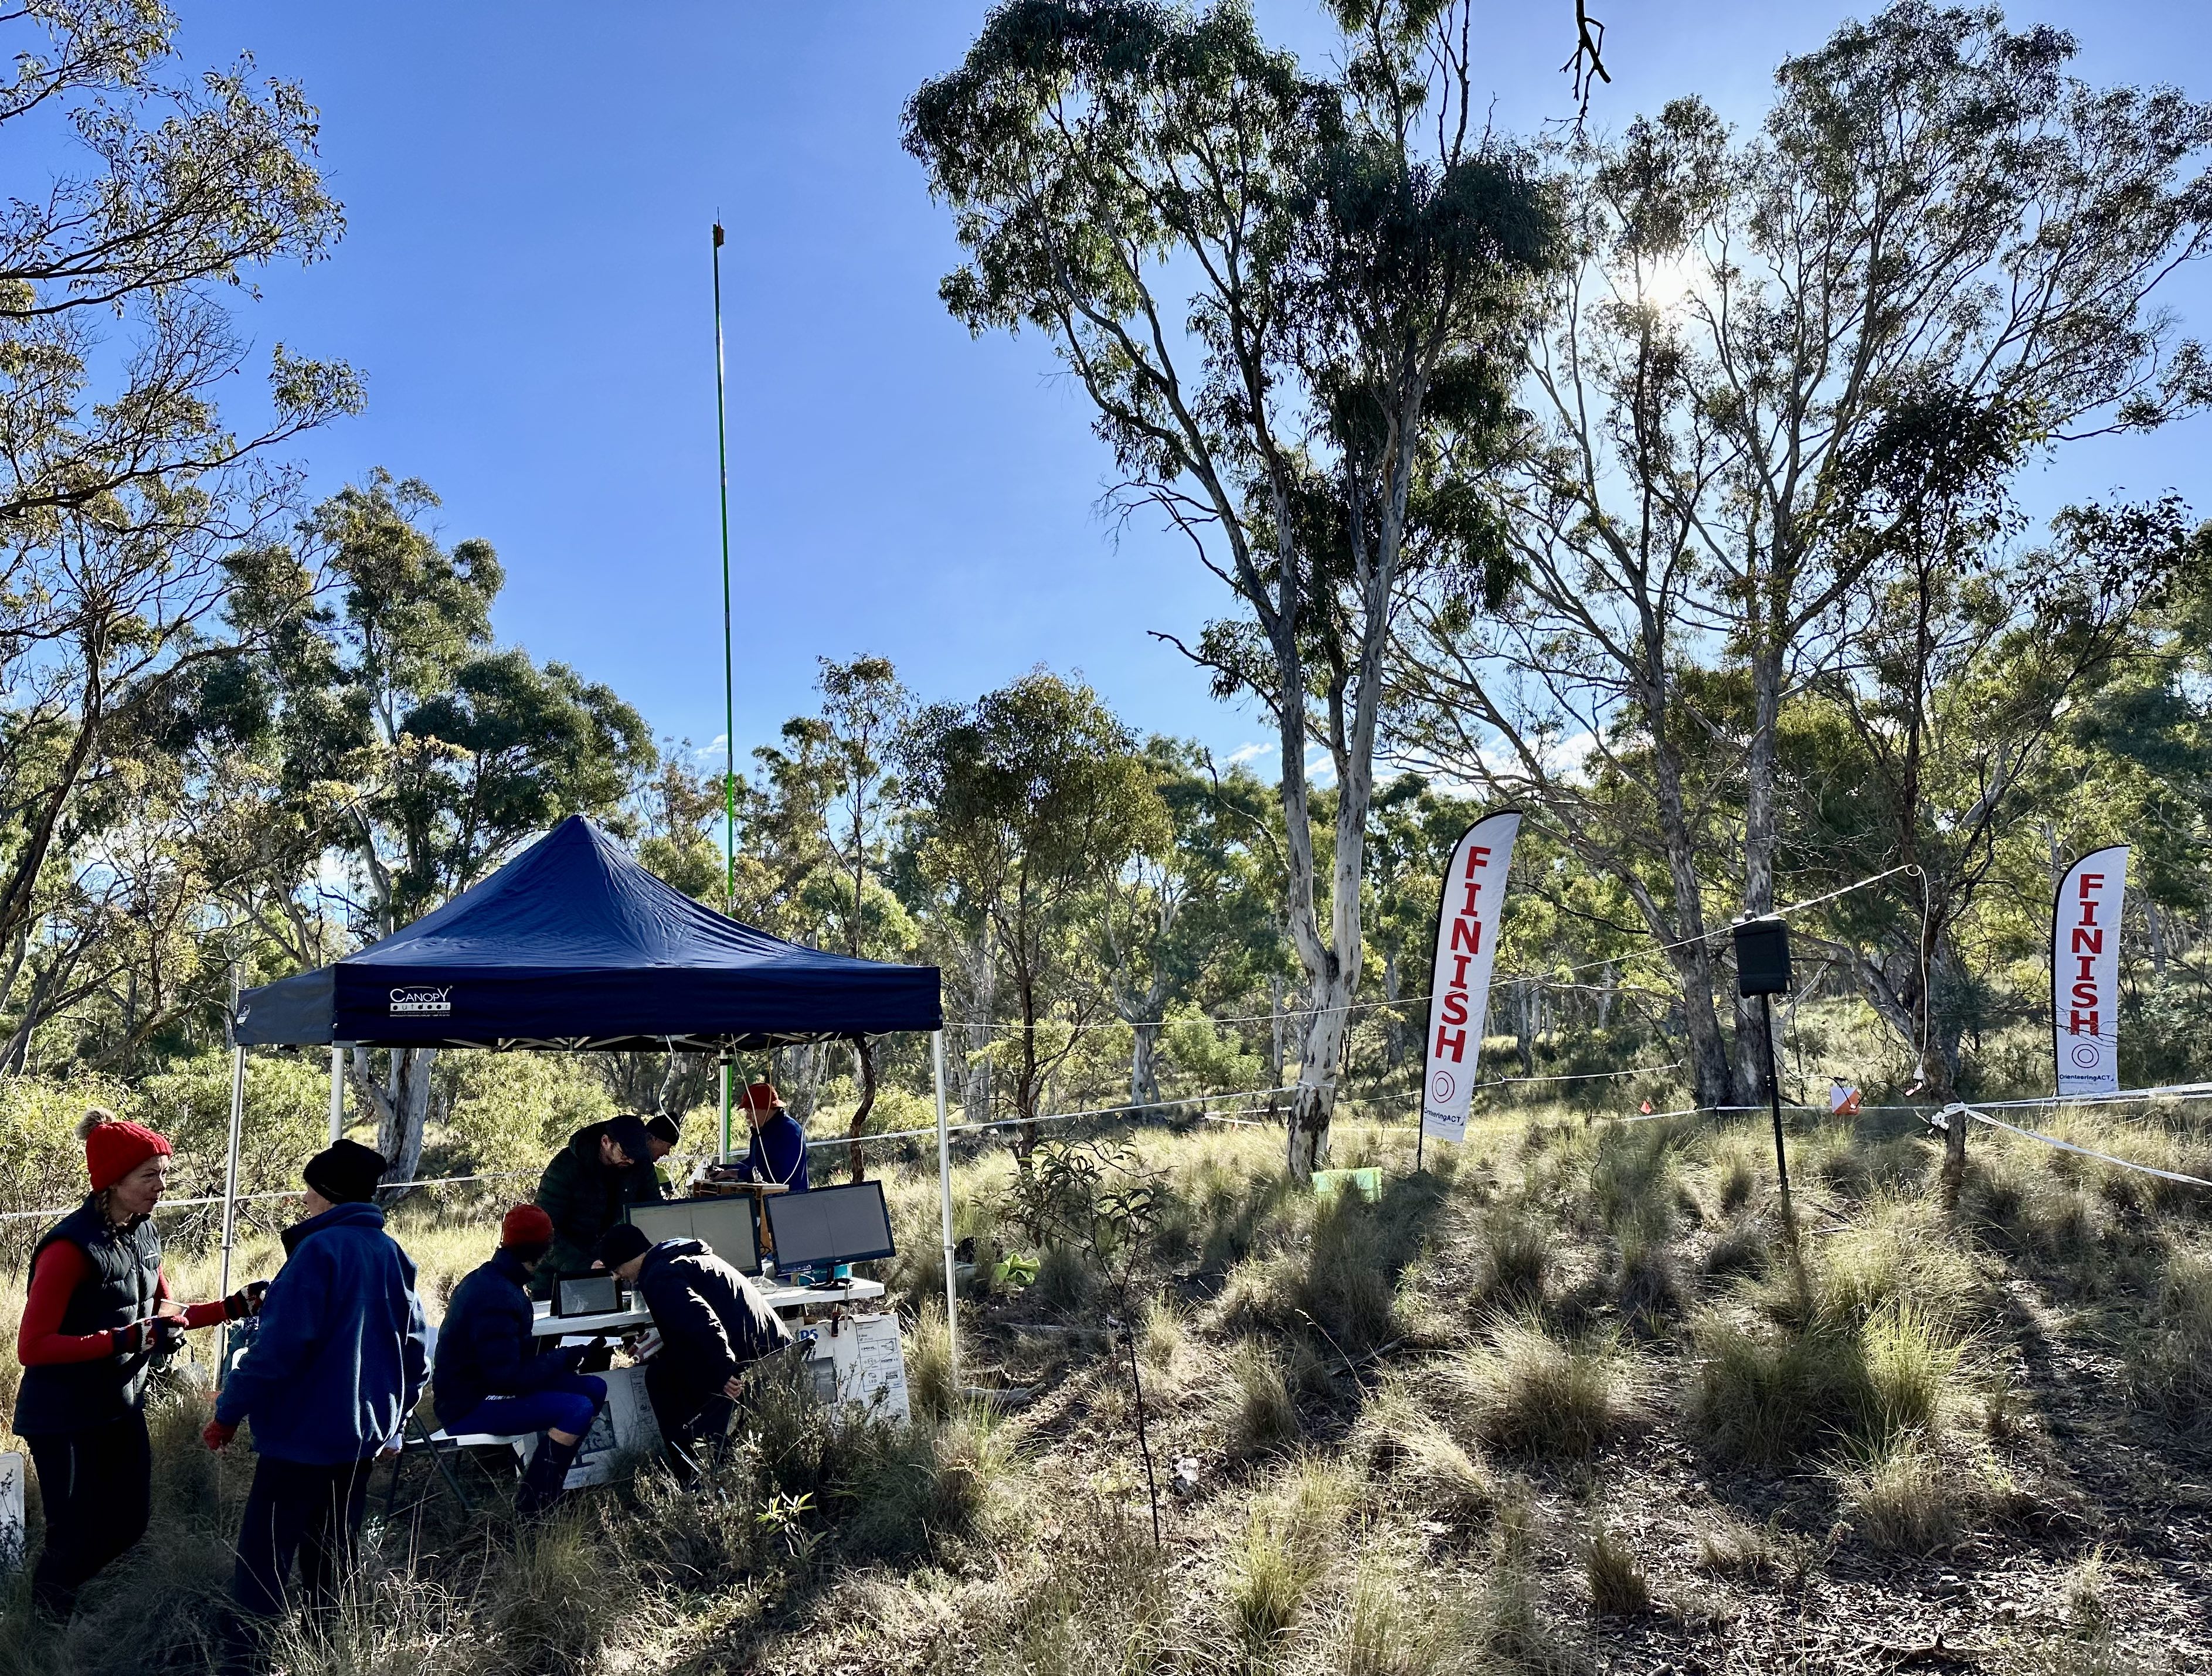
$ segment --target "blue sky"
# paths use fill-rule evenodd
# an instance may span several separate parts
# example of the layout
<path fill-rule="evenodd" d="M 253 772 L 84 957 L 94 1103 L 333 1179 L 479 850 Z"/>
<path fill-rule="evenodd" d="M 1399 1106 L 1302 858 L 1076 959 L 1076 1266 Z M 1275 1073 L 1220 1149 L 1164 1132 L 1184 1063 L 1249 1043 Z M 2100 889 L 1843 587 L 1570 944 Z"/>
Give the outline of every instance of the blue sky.
<path fill-rule="evenodd" d="M 1145 526 L 1113 527 L 1097 510 L 1108 461 L 1042 342 L 968 337 L 936 301 L 937 279 L 957 258 L 947 222 L 897 142 L 901 105 L 922 79 L 955 64 L 986 9 L 975 3 L 820 0 L 806 4 L 385 4 L 343 7 L 245 0 L 193 10 L 182 43 L 189 60 L 214 64 L 250 49 L 264 71 L 300 81 L 324 112 L 323 158 L 349 228 L 331 262 L 268 275 L 240 323 L 258 344 L 350 360 L 368 375 L 368 413 L 309 438 L 300 452 L 319 495 L 381 465 L 428 480 L 444 499 L 443 533 L 491 540 L 510 577 L 495 618 L 501 636 L 615 685 L 664 734 L 708 744 L 723 732 L 708 224 L 721 215 L 731 401 L 731 508 L 739 651 L 736 732 L 741 752 L 811 702 L 816 656 L 884 653 L 925 697 L 970 697 L 1039 663 L 1085 674 L 1134 726 L 1198 737 L 1225 755 L 1267 735 L 1256 719 L 1210 700 L 1202 677 L 1146 631 L 1189 633 L 1225 608 L 1225 593 L 1178 543 Z M 1756 120 L 1774 64 L 1863 6 L 1613 0 L 1602 5 L 1613 85 L 1598 89 L 1592 120 L 1609 128 L 1680 92 L 1699 91 L 1734 121 Z M 2063 3 L 2010 12 L 2074 29 L 2092 80 L 2169 81 L 2212 97 L 2212 7 Z M 1567 113 L 1572 0 L 1524 0 L 1490 9 L 1489 76 L 1501 125 L 1522 131 Z M 2200 420 L 2149 440 L 2094 446 L 2028 489 L 2039 507 L 2083 494 L 2177 489 L 2212 513 L 2198 461 L 2212 430 Z M 1268 35 L 1324 59 L 1329 38 L 1313 4 L 1259 0 Z M 2212 331 L 2212 282 L 2192 274 L 2172 298 L 2186 320 Z"/>

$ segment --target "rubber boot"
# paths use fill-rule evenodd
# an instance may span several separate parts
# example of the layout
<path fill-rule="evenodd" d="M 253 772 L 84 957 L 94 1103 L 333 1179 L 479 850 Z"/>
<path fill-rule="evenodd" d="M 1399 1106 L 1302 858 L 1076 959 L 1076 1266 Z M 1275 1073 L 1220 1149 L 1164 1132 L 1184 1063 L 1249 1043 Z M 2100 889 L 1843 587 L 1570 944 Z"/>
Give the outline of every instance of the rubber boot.
<path fill-rule="evenodd" d="M 526 1518 L 541 1515 L 557 1503 L 563 1492 L 564 1481 L 581 1442 L 559 1442 L 549 1434 L 541 1434 L 539 1444 L 518 1487 L 515 1497 L 517 1515 Z"/>

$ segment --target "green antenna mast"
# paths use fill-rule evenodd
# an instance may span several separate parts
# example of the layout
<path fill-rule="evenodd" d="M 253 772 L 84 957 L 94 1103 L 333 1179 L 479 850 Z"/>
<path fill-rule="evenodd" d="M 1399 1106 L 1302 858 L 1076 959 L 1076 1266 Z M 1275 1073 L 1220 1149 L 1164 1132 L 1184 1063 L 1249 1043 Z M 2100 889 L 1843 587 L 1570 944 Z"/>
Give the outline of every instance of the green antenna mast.
<path fill-rule="evenodd" d="M 726 742 L 725 807 L 726 864 L 725 912 L 734 918 L 734 692 L 729 531 L 724 343 L 720 286 L 720 253 L 725 241 L 725 230 L 717 219 L 712 228 L 713 293 L 716 355 L 716 385 L 725 654 Z M 720 1066 L 720 1151 L 726 1162 L 731 1152 L 733 1060 L 726 1048 Z"/>

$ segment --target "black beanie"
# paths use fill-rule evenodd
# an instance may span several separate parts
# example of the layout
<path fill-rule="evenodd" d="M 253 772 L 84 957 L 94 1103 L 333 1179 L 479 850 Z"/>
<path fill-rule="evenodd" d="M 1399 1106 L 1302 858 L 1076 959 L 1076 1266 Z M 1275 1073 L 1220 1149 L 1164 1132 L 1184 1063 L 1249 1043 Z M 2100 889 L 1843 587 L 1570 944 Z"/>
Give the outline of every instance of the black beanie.
<path fill-rule="evenodd" d="M 309 1160 L 302 1172 L 306 1184 L 333 1204 L 371 1201 L 388 1167 L 386 1159 L 373 1149 L 343 1138 Z"/>
<path fill-rule="evenodd" d="M 681 1131 L 677 1120 L 665 1114 L 653 1116 L 646 1124 L 648 1135 L 659 1139 L 672 1148 L 681 1142 Z"/>
<path fill-rule="evenodd" d="M 597 1254 L 599 1261 L 609 1270 L 613 1270 L 648 1251 L 653 1242 L 641 1227 L 623 1222 L 610 1228 L 599 1242 Z"/>

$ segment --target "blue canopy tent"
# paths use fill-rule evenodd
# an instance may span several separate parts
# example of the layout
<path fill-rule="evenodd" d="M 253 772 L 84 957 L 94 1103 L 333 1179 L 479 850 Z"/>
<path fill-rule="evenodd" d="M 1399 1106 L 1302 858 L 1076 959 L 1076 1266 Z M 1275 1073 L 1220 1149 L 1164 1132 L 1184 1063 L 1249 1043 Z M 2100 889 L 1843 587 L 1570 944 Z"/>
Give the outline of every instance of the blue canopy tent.
<path fill-rule="evenodd" d="M 233 1242 L 246 1048 L 329 1046 L 332 1139 L 343 1129 L 343 1058 L 352 1047 L 441 1047 L 567 1051 L 651 1049 L 716 1052 L 725 1056 L 724 1151 L 727 1152 L 727 1056 L 737 1050 L 916 1030 L 933 1033 L 948 1303 L 951 1307 L 952 1245 L 939 971 L 838 956 L 776 938 L 715 913 L 658 879 L 586 817 L 573 815 L 495 873 L 410 926 L 332 964 L 243 993 L 233 1018 L 234 1078 L 223 1242 L 224 1287 Z"/>

